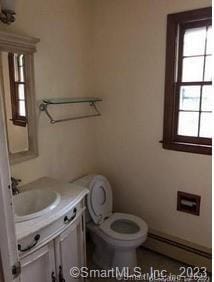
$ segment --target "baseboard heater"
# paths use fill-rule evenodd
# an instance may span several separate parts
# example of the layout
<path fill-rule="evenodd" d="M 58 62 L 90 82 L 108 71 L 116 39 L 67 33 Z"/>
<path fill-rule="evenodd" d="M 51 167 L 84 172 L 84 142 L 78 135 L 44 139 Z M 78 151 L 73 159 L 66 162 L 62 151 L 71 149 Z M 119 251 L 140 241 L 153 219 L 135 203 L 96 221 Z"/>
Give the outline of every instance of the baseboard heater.
<path fill-rule="evenodd" d="M 147 241 L 143 245 L 143 247 L 154 251 L 167 256 L 184 263 L 189 265 L 201 267 L 206 267 L 208 272 L 212 272 L 212 254 L 211 250 L 191 243 L 184 240 L 179 239 L 169 235 L 161 233 L 161 235 L 156 232 L 149 232 Z"/>

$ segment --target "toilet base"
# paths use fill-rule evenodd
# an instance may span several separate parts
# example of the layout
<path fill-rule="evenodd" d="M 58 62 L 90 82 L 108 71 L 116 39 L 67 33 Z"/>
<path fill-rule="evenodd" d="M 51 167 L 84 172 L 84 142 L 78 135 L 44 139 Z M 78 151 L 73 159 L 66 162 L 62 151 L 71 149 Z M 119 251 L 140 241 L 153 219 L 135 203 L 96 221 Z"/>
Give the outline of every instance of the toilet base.
<path fill-rule="evenodd" d="M 110 269 L 114 268 L 121 269 L 125 267 L 127 267 L 131 272 L 137 265 L 137 263 L 136 248 L 140 246 L 138 245 L 135 247 L 121 247 L 113 246 L 111 245 L 102 238 L 95 233 L 91 232 L 91 238 L 95 246 L 95 247 L 92 258 L 95 265 L 96 265 L 102 269 Z"/>
<path fill-rule="evenodd" d="M 116 267 L 122 268 L 123 266 L 127 267 L 131 270 L 137 266 L 137 260 L 136 249 L 132 249 L 122 250 L 116 249 L 113 256 L 112 266 L 113 268 Z"/>

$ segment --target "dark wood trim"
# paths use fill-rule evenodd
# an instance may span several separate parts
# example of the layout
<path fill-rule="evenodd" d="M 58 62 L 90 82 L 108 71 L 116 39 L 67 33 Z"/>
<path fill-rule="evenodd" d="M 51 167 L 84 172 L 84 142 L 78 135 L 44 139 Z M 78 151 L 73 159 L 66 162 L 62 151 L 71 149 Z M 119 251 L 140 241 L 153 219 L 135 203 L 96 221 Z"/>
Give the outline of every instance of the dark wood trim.
<path fill-rule="evenodd" d="M 206 18 L 208 19 L 202 19 L 189 22 L 190 21 L 182 23 L 181 25 L 182 29 L 188 29 L 195 28 L 203 26 L 208 26 L 212 25 L 212 19 L 210 18 Z"/>
<path fill-rule="evenodd" d="M 193 153 L 209 155 L 212 155 L 212 146 L 195 144 L 189 143 L 178 142 L 174 141 L 175 142 L 169 142 L 167 143 L 163 141 L 163 148 L 166 149 L 170 150 L 186 152 Z"/>
<path fill-rule="evenodd" d="M 192 10 L 182 12 L 171 14 L 168 15 L 173 18 L 176 23 L 184 23 L 196 21 L 210 19 L 212 19 L 212 7 L 207 7 L 203 8 Z"/>
<path fill-rule="evenodd" d="M 177 82 L 176 84 L 179 86 L 207 86 L 211 85 L 210 86 L 212 85 L 212 81 L 203 81 L 199 82 L 197 81 L 195 82 Z"/>
<path fill-rule="evenodd" d="M 176 137 L 176 141 L 182 143 L 188 143 L 197 145 L 197 144 L 199 145 L 212 146 L 212 142 L 210 138 L 194 137 L 185 136 L 177 135 Z"/>
<path fill-rule="evenodd" d="M 166 143 L 170 143 L 173 138 L 172 129 L 173 131 L 174 117 L 173 106 L 171 106 L 175 104 L 174 98 L 175 100 L 175 95 L 170 95 L 170 93 L 174 93 L 175 89 L 174 78 L 175 80 L 175 75 L 176 53 L 176 47 L 177 29 L 177 25 L 175 19 L 172 15 L 168 15 L 167 20 L 167 32 L 166 51 L 165 74 L 165 95 L 164 106 L 165 110 L 164 117 L 164 123 L 163 140 L 164 144 Z"/>
<path fill-rule="evenodd" d="M 212 7 L 205 8 L 168 15 L 167 20 L 167 29 L 166 50 L 165 73 L 165 89 L 164 112 L 163 142 L 163 148 L 165 149 L 210 155 L 212 152 L 211 146 L 212 146 L 211 138 L 192 137 L 184 136 L 178 136 L 177 132 L 179 105 L 179 93 L 181 85 L 198 85 L 202 87 L 204 85 L 211 85 L 212 81 L 186 82 L 181 82 L 182 74 L 183 44 L 184 26 L 192 27 L 204 24 L 206 25 L 211 23 L 212 11 Z M 177 49 L 178 51 L 178 57 L 177 54 Z"/>

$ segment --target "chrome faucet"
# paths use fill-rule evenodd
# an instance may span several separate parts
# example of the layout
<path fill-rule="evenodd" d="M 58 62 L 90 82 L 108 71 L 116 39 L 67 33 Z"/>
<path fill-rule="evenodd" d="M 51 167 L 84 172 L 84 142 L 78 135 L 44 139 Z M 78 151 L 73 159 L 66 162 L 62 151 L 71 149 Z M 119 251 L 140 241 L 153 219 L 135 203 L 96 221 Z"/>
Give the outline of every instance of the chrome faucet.
<path fill-rule="evenodd" d="M 18 187 L 18 186 L 21 181 L 21 179 L 17 179 L 13 177 L 11 177 L 11 182 L 12 194 L 15 195 L 21 192 L 19 190 Z"/>

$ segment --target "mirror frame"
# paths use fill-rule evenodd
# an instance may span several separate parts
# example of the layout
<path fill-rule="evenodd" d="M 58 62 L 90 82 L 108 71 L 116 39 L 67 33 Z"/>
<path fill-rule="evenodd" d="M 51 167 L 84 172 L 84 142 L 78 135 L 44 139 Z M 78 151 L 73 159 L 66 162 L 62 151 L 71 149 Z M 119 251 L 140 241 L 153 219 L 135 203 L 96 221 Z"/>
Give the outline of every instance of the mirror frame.
<path fill-rule="evenodd" d="M 27 111 L 28 119 L 28 142 L 29 146 L 28 151 L 19 152 L 17 153 L 9 153 L 9 147 L 8 137 L 7 135 L 8 150 L 11 164 L 15 164 L 38 157 L 38 140 L 37 133 L 36 110 L 35 88 L 34 71 L 34 54 L 36 51 L 36 45 L 40 40 L 37 38 L 26 36 L 0 31 L 0 52 L 5 51 L 3 52 L 21 53 L 26 56 L 26 75 L 28 83 L 26 84 L 28 96 L 26 98 Z M 1 64 L 0 77 L 1 83 L 0 90 L 3 94 L 5 96 L 3 85 L 3 76 L 2 61 Z M 6 113 L 4 113 L 5 117 L 6 119 Z M 6 128 L 7 126 L 5 122 Z"/>

